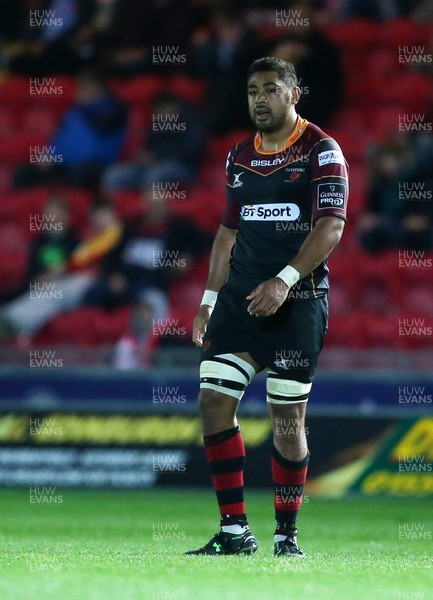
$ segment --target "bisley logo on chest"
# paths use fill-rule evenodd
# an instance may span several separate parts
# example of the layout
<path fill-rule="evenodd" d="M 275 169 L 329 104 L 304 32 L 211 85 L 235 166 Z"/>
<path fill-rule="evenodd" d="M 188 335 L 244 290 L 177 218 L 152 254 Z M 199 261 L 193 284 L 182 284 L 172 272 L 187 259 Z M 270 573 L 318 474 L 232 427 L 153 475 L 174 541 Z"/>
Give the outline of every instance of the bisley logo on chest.
<path fill-rule="evenodd" d="M 285 162 L 286 158 L 284 157 L 280 157 L 282 158 L 276 158 L 273 160 L 267 160 L 263 159 L 259 160 L 256 159 L 251 161 L 251 166 L 258 166 L 267 167 L 276 166 L 281 164 Z"/>

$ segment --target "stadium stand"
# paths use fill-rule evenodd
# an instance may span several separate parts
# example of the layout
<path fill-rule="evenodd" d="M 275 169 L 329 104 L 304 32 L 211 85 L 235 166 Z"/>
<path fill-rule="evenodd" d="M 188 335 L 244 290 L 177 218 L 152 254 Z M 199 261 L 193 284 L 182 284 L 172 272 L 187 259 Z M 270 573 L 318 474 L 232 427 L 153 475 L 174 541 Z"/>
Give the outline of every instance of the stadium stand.
<path fill-rule="evenodd" d="M 398 47 L 402 45 L 428 45 L 433 32 L 432 26 L 416 23 L 407 17 L 379 24 L 366 18 L 322 25 L 322 32 L 340 48 L 345 77 L 345 95 L 342 109 L 326 130 L 339 141 L 349 162 L 351 187 L 348 224 L 342 241 L 329 261 L 332 274 L 331 301 L 332 308 L 327 345 L 351 348 L 423 348 L 428 342 L 427 338 L 398 336 L 398 315 L 424 319 L 427 325 L 433 325 L 431 304 L 432 282 L 428 270 L 399 269 L 395 251 L 372 258 L 363 251 L 356 240 L 356 223 L 366 204 L 367 177 L 365 154 L 371 144 L 383 140 L 389 131 L 398 127 L 398 115 L 407 112 L 428 113 L 433 101 L 431 77 L 407 67 L 404 74 L 398 62 Z M 46 190 L 35 188 L 16 190 L 11 187 L 11 170 L 29 157 L 29 146 L 45 145 L 73 99 L 75 83 L 73 78 L 64 75 L 56 77 L 56 86 L 61 86 L 62 92 L 47 99 L 29 96 L 29 78 L 5 75 L 0 83 L 0 292 L 19 284 L 25 269 L 28 244 L 31 237 L 28 224 L 29 214 L 40 211 L 46 198 Z M 136 76 L 128 80 L 111 79 L 110 86 L 129 109 L 128 132 L 121 156 L 129 156 L 140 147 L 143 128 L 150 118 L 150 102 L 155 93 L 162 90 L 175 94 L 200 107 L 205 93 L 205 81 L 178 72 L 164 76 L 151 74 Z M 187 191 L 188 202 L 173 202 L 173 211 L 193 218 L 199 227 L 211 233 L 216 230 L 224 201 L 224 167 L 226 155 L 231 146 L 249 132 L 241 130 L 211 138 L 200 168 L 198 182 Z M 69 314 L 59 315 L 32 341 L 36 344 L 61 343 L 93 346 L 113 344 L 127 327 L 131 308 L 123 307 L 111 312 L 90 308 L 81 308 Z M 187 331 L 184 342 L 188 344 L 193 320 L 206 276 L 208 256 L 201 256 L 188 273 L 176 281 L 170 292 L 171 313 Z M 91 193 L 84 189 L 66 189 L 65 193 L 70 200 L 73 226 L 80 232 L 85 226 Z M 110 197 L 123 220 L 139 212 L 140 192 L 124 190 L 111 193 Z M 433 256 L 427 253 L 426 260 Z"/>

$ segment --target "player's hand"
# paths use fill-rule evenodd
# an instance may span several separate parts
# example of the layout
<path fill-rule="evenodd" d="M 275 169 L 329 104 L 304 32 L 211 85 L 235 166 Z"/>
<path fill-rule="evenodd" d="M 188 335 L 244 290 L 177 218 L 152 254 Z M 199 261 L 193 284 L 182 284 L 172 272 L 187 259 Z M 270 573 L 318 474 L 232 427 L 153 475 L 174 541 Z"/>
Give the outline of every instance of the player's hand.
<path fill-rule="evenodd" d="M 283 303 L 286 299 L 289 291 L 289 288 L 282 279 L 275 277 L 260 284 L 247 296 L 247 300 L 252 300 L 247 308 L 250 315 L 260 317 L 273 315 Z"/>
<path fill-rule="evenodd" d="M 212 308 L 206 305 L 202 305 L 199 310 L 194 320 L 193 324 L 193 328 L 192 341 L 198 348 L 202 347 L 203 343 L 203 335 L 205 334 L 208 323 L 212 312 Z"/>

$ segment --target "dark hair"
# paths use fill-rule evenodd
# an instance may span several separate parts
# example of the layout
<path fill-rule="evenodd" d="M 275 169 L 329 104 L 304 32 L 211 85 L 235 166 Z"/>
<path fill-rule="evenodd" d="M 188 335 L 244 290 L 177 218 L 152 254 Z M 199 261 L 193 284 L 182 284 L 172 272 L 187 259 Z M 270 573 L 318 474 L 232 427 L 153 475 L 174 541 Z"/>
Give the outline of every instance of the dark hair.
<path fill-rule="evenodd" d="M 289 87 L 293 87 L 298 85 L 298 82 L 295 70 L 293 64 L 279 58 L 273 57 L 264 57 L 254 61 L 250 67 L 248 74 L 248 78 L 251 77 L 254 73 L 266 71 L 273 71 L 277 73 L 279 78 Z"/>

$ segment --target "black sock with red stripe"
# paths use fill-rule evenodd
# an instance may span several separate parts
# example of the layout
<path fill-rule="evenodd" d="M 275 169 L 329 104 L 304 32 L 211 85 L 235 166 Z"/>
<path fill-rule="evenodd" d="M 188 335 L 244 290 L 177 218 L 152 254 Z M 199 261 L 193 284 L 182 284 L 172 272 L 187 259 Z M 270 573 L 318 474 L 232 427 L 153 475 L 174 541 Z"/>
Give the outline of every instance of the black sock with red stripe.
<path fill-rule="evenodd" d="M 302 503 L 304 486 L 306 479 L 309 460 L 309 453 L 302 461 L 291 461 L 283 457 L 274 446 L 272 460 L 272 473 L 274 484 L 274 497 L 275 517 L 277 522 L 276 535 L 287 535 L 295 528 L 298 512 Z"/>
<path fill-rule="evenodd" d="M 204 436 L 205 451 L 210 470 L 212 482 L 215 490 L 221 516 L 221 526 L 238 525 L 246 525 L 247 521 L 245 509 L 243 471 L 245 459 L 245 448 L 239 426 L 212 435 Z"/>

